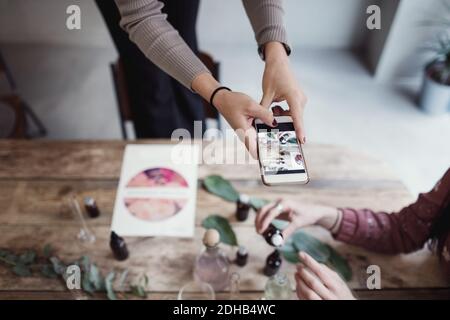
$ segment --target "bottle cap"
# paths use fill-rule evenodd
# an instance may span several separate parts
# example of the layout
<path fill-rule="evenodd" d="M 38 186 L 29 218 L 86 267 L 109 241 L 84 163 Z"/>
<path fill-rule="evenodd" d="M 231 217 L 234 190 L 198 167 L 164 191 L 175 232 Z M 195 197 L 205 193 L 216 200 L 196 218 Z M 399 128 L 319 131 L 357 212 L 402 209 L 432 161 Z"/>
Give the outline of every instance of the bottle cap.
<path fill-rule="evenodd" d="M 271 237 L 271 241 L 274 246 L 278 247 L 283 245 L 284 241 L 284 239 L 282 235 L 280 234 L 275 234 Z"/>
<path fill-rule="evenodd" d="M 219 232 L 215 229 L 208 229 L 205 233 L 203 239 L 203 244 L 208 247 L 213 247 L 217 246 L 220 242 L 220 236 Z"/>
<path fill-rule="evenodd" d="M 84 204 L 87 206 L 91 206 L 95 205 L 95 200 L 91 197 L 85 197 L 84 200 Z"/>
<path fill-rule="evenodd" d="M 239 202 L 246 204 L 248 204 L 250 202 L 250 198 L 249 196 L 245 194 L 241 194 L 239 197 Z"/>
<path fill-rule="evenodd" d="M 247 249 L 243 246 L 239 246 L 238 253 L 238 254 L 243 255 L 249 254 L 248 253 Z"/>

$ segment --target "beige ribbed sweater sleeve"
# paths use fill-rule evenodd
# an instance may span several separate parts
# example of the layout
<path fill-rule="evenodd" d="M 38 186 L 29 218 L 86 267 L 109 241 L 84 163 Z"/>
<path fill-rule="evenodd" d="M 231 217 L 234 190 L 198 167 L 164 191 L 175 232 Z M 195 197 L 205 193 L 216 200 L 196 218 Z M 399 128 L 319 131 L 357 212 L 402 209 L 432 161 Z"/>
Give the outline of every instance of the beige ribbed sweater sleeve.
<path fill-rule="evenodd" d="M 127 31 L 130 38 L 150 60 L 168 74 L 190 89 L 193 80 L 200 74 L 210 72 L 187 45 L 178 33 L 166 19 L 166 14 L 162 13 L 163 4 L 156 0 L 115 0 L 122 17 L 120 24 L 123 29 Z M 279 41 L 283 43 L 287 43 L 285 30 L 283 24 L 283 12 L 281 0 L 243 0 L 244 6 L 255 33 L 256 40 L 260 46 L 269 41 Z"/>
<path fill-rule="evenodd" d="M 287 45 L 288 43 L 286 31 L 283 20 L 284 13 L 282 0 L 242 0 L 248 17 L 251 23 L 255 36 L 257 42 L 259 46 L 262 46 L 268 42 L 273 41 L 277 41 Z"/>

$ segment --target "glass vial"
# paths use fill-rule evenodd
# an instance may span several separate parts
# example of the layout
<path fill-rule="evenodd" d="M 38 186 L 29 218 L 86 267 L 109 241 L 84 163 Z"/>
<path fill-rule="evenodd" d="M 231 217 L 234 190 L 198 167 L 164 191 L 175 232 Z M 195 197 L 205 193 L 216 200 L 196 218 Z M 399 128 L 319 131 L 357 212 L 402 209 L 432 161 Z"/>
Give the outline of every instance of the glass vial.
<path fill-rule="evenodd" d="M 230 278 L 230 264 L 228 259 L 224 252 L 219 248 L 220 240 L 220 236 L 217 230 L 213 229 L 210 229 L 205 232 L 203 239 L 203 243 L 205 247 L 201 254 L 197 257 L 194 268 L 194 278 L 198 281 L 205 282 L 211 285 L 215 291 L 223 291 L 228 286 Z"/>
<path fill-rule="evenodd" d="M 87 213 L 90 218 L 96 218 L 100 216 L 100 210 L 99 210 L 95 200 L 91 197 L 85 197 L 84 199 L 84 203 L 85 209 Z"/>
<path fill-rule="evenodd" d="M 126 244 L 123 238 L 119 236 L 113 231 L 111 232 L 110 241 L 110 246 L 114 256 L 116 260 L 121 261 L 126 260 L 129 256 L 129 252 L 127 248 Z"/>
<path fill-rule="evenodd" d="M 243 221 L 247 220 L 251 206 L 250 205 L 250 199 L 249 195 L 241 194 L 236 204 L 236 219 L 239 221 L 243 222 Z"/>
<path fill-rule="evenodd" d="M 280 254 L 278 250 L 276 250 L 273 252 L 267 257 L 265 266 L 263 272 L 265 275 L 270 277 L 276 274 L 279 270 L 281 266 L 282 262 L 282 260 Z"/>
<path fill-rule="evenodd" d="M 242 267 L 246 265 L 248 260 L 248 252 L 246 248 L 242 246 L 240 246 L 236 254 L 236 258 L 235 262 L 238 266 Z"/>
<path fill-rule="evenodd" d="M 292 300 L 292 289 L 288 278 L 284 273 L 279 273 L 269 278 L 266 284 L 265 289 L 265 299 L 270 300 Z"/>
<path fill-rule="evenodd" d="M 279 247 L 283 245 L 284 243 L 284 238 L 281 230 L 277 228 L 272 224 L 270 224 L 266 231 L 262 234 L 268 244 L 275 247 Z"/>

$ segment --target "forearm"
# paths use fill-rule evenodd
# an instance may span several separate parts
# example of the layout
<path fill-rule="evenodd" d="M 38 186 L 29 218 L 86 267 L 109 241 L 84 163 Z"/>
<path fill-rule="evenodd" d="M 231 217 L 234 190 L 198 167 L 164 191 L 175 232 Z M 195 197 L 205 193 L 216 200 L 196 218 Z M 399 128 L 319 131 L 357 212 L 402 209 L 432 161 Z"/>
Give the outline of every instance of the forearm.
<path fill-rule="evenodd" d="M 127 31 L 131 39 L 150 60 L 168 74 L 190 89 L 193 81 L 198 76 L 209 72 L 208 70 L 187 45 L 170 23 L 166 19 L 166 15 L 161 12 L 163 4 L 156 0 L 115 0 L 122 17 L 121 22 L 122 28 Z"/>
<path fill-rule="evenodd" d="M 260 47 L 272 41 L 288 44 L 286 31 L 284 25 L 284 13 L 282 0 L 243 0 L 244 7 L 248 16 L 254 32 L 256 41 Z"/>

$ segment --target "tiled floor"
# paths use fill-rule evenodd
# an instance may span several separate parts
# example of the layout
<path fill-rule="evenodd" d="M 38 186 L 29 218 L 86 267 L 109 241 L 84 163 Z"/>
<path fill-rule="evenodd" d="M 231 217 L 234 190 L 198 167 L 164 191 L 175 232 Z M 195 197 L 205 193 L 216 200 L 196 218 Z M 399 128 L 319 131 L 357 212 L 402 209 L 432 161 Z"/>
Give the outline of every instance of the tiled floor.
<path fill-rule="evenodd" d="M 395 85 L 377 84 L 366 69 L 353 55 L 346 51 L 330 51 L 323 49 L 298 49 L 292 58 L 294 68 L 309 99 L 305 120 L 309 143 L 328 143 L 349 146 L 383 159 L 392 166 L 413 193 L 429 189 L 450 164 L 450 115 L 435 118 L 425 115 L 415 106 L 413 92 L 419 88 L 420 81 L 414 80 Z M 120 137 L 117 110 L 108 64 L 115 59 L 115 52 L 110 48 L 85 48 L 38 46 L 5 46 L 4 52 L 11 65 L 21 91 L 45 123 L 49 131 L 48 139 L 114 139 Z M 256 99 L 260 98 L 260 86 L 263 64 L 256 55 L 254 46 L 246 48 L 212 48 L 211 52 L 222 63 L 222 81 L 237 90 L 248 93 Z"/>

